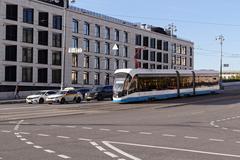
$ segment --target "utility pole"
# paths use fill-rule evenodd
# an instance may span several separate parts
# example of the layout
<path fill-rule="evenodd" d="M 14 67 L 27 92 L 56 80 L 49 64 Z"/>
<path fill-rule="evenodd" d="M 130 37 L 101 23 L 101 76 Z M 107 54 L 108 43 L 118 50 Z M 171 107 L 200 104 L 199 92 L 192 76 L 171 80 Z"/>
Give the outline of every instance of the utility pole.
<path fill-rule="evenodd" d="M 176 25 L 175 27 L 174 23 L 170 23 L 172 24 L 169 24 L 167 29 L 170 31 L 171 41 L 170 39 L 171 46 L 170 50 L 171 48 L 171 69 L 173 69 L 173 64 L 174 66 L 173 61 L 173 56 L 174 58 L 173 53 L 173 38 L 174 32 L 178 31 L 177 30 Z M 176 64 L 176 60 L 175 58 L 175 62 Z"/>
<path fill-rule="evenodd" d="M 222 62 L 223 52 L 222 54 L 223 41 L 225 40 L 223 35 L 222 34 L 218 36 L 217 35 L 216 40 L 220 42 L 220 49 L 221 53 L 220 60 L 220 89 L 223 89 L 222 80 Z"/>

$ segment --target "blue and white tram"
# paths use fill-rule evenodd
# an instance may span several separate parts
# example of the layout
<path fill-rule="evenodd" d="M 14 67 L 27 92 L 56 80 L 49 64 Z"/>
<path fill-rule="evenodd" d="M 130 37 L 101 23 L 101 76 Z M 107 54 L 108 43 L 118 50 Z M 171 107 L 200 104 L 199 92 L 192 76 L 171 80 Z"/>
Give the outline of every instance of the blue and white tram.
<path fill-rule="evenodd" d="M 217 71 L 209 70 L 190 71 L 184 70 L 160 70 L 138 69 L 120 69 L 115 71 L 114 76 L 115 77 L 113 91 L 114 89 L 113 102 L 122 103 L 139 102 L 157 100 L 185 96 L 205 94 L 218 93 L 220 89 L 219 84 L 219 74 Z"/>

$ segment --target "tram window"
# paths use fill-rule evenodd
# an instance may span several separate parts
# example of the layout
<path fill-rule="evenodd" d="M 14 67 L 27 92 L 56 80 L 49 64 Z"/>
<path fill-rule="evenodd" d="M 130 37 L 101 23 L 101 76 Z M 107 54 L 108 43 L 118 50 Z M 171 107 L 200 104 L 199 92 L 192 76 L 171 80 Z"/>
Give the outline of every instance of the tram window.
<path fill-rule="evenodd" d="M 180 77 L 180 88 L 183 88 L 181 89 L 186 88 L 192 88 L 193 86 L 193 77 L 191 76 L 183 76 L 185 77 Z"/>
<path fill-rule="evenodd" d="M 195 79 L 196 88 L 202 88 L 209 87 L 213 86 L 218 85 L 219 78 L 218 77 L 210 76 L 197 76 Z"/>
<path fill-rule="evenodd" d="M 130 94 L 136 92 L 136 86 L 137 84 L 136 79 L 133 79 L 130 85 L 128 90 L 128 94 Z"/>

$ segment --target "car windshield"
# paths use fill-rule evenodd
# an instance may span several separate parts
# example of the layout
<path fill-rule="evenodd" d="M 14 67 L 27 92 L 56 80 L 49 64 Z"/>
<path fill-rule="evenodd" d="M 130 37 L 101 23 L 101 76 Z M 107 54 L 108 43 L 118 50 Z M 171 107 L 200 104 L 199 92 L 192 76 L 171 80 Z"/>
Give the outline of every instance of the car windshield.
<path fill-rule="evenodd" d="M 68 92 L 66 91 L 58 91 L 57 94 L 66 94 Z"/>
<path fill-rule="evenodd" d="M 101 87 L 95 87 L 91 90 L 94 91 L 95 93 L 95 91 L 99 92 L 102 91 L 103 88 Z"/>
<path fill-rule="evenodd" d="M 41 91 L 34 94 L 35 95 L 44 95 L 46 92 Z"/>

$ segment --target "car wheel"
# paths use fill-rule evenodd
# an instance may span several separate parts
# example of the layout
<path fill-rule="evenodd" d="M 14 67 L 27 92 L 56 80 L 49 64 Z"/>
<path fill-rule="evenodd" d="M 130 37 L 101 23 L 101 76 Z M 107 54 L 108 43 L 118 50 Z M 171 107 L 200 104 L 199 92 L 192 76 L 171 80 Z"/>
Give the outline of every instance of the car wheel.
<path fill-rule="evenodd" d="M 99 101 L 102 101 L 104 99 L 102 98 L 104 97 L 101 96 L 97 97 L 98 102 Z"/>
<path fill-rule="evenodd" d="M 60 104 L 64 104 L 65 103 L 65 99 L 63 97 L 60 102 Z"/>
<path fill-rule="evenodd" d="M 76 103 L 81 103 L 81 98 L 79 96 L 76 100 Z"/>
<path fill-rule="evenodd" d="M 42 98 L 39 99 L 39 104 L 43 104 L 44 103 L 44 99 Z"/>

